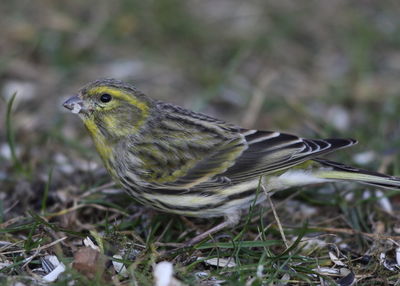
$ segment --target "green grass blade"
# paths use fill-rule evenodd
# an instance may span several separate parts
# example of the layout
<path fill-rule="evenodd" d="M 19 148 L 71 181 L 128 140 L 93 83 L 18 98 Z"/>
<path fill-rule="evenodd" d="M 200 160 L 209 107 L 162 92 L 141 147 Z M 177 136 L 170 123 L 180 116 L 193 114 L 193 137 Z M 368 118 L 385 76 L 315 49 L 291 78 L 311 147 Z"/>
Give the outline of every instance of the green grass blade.
<path fill-rule="evenodd" d="M 220 248 L 235 248 L 240 247 L 244 248 L 261 247 L 271 246 L 280 245 L 282 244 L 282 241 L 278 240 L 269 240 L 265 241 L 248 241 L 228 242 L 209 243 L 205 243 L 201 245 L 195 247 L 195 249 L 208 249 L 217 247 Z"/>
<path fill-rule="evenodd" d="M 12 160 L 14 167 L 21 171 L 22 170 L 22 166 L 18 158 L 17 159 L 15 144 L 15 136 L 13 131 L 11 117 L 12 111 L 12 107 L 16 97 L 16 92 L 15 92 L 10 99 L 7 104 L 6 117 L 6 134 L 7 142 L 9 146 L 11 153 Z"/>
<path fill-rule="evenodd" d="M 48 194 L 52 178 L 53 168 L 50 168 L 48 175 L 48 180 L 45 186 L 44 192 L 41 205 L 41 213 L 43 213 L 45 212 L 48 196 Z"/>

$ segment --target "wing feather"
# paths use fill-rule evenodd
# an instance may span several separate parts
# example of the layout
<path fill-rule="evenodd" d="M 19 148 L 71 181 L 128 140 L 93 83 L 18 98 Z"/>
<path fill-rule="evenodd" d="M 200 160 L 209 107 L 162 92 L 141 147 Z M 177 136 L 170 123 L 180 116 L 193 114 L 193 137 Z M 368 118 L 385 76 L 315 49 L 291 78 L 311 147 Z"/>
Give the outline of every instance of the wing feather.
<path fill-rule="evenodd" d="M 326 139 L 322 140 L 304 139 L 290 134 L 266 131 L 261 131 L 251 132 L 248 130 L 241 130 L 249 146 L 236 161 L 235 165 L 228 169 L 222 176 L 229 178 L 231 182 L 237 182 L 253 178 L 263 174 L 271 173 L 286 169 L 318 156 L 343 148 L 348 147 L 357 143 L 354 139 Z"/>
<path fill-rule="evenodd" d="M 261 175 L 275 172 L 286 169 L 318 156 L 353 145 L 357 141 L 350 139 L 326 139 L 322 140 L 304 139 L 294 135 L 272 131 L 262 131 L 247 129 L 241 129 L 205 115 L 193 112 L 167 104 L 160 104 L 159 108 L 164 109 L 159 113 L 164 115 L 156 121 L 148 133 L 141 134 L 141 139 L 129 151 L 144 164 L 135 167 L 136 176 L 150 188 L 189 191 L 199 190 L 210 191 L 215 188 L 220 188 L 227 184 L 238 183 L 253 179 Z M 165 134 L 165 129 L 174 131 Z"/>
<path fill-rule="evenodd" d="M 143 163 L 131 170 L 137 174 L 141 182 L 151 188 L 166 189 L 188 189 L 209 181 L 216 182 L 215 178 L 233 165 L 248 145 L 243 135 L 239 132 L 239 128 L 225 123 L 221 121 L 200 113 L 196 113 L 176 106 L 160 103 L 159 108 L 163 108 L 160 113 L 163 117 L 156 120 L 152 124 L 151 128 L 146 129 L 140 136 L 140 140 L 131 146 L 128 150 Z M 168 129 L 172 132 L 164 132 Z"/>

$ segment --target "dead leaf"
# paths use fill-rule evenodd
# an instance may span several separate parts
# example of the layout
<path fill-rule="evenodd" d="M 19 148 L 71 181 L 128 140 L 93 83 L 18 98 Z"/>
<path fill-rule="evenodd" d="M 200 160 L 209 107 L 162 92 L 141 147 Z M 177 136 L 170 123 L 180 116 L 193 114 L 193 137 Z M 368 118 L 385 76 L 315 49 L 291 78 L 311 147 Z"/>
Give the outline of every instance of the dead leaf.
<path fill-rule="evenodd" d="M 72 266 L 79 272 L 90 278 L 93 278 L 98 275 L 102 275 L 104 273 L 105 267 L 106 258 L 98 251 L 90 247 L 83 247 L 78 250 L 74 255 L 74 260 Z"/>

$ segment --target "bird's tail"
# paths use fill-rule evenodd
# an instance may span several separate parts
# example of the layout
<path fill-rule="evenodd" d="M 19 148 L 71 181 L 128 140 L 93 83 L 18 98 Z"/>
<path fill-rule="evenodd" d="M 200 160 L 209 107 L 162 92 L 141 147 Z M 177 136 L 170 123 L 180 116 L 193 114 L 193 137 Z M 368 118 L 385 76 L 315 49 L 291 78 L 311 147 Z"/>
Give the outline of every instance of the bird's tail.
<path fill-rule="evenodd" d="M 400 189 L 400 177 L 391 176 L 383 174 L 376 172 L 369 171 L 352 167 L 339 163 L 318 158 L 313 161 L 315 161 L 322 165 L 327 167 L 331 167 L 332 169 L 324 171 L 324 170 L 318 172 L 316 175 L 321 178 L 331 180 L 336 180 L 351 181 L 371 185 L 382 188 L 395 189 Z"/>

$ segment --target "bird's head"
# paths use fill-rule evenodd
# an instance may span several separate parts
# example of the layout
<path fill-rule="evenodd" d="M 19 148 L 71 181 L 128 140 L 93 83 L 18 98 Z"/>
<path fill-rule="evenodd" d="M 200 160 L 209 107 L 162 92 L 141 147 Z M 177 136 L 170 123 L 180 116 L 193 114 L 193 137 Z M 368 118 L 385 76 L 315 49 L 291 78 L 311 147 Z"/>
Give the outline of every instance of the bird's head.
<path fill-rule="evenodd" d="M 78 114 L 83 121 L 90 134 L 95 138 L 105 137 L 103 139 L 111 142 L 135 133 L 143 124 L 148 117 L 154 102 L 149 98 L 140 92 L 133 86 L 114 79 L 101 79 L 90 83 L 81 89 L 77 95 L 71 97 L 64 102 L 63 106 L 72 112 Z"/>

